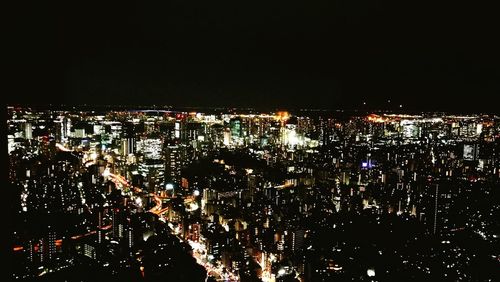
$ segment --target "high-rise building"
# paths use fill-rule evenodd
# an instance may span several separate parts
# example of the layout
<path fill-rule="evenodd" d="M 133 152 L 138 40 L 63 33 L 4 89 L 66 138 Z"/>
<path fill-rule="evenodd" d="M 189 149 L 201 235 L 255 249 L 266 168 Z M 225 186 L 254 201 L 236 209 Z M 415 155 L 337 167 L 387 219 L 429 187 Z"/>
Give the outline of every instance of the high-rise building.
<path fill-rule="evenodd" d="M 46 256 L 47 250 L 47 241 L 42 238 L 38 240 L 38 251 L 37 249 L 39 260 L 40 258 L 40 263 L 42 263 L 46 262 L 47 258 L 47 254 Z"/>
<path fill-rule="evenodd" d="M 294 251 L 299 250 L 303 247 L 304 243 L 305 234 L 305 230 L 299 229 L 301 230 L 298 230 L 291 232 L 291 249 Z"/>
<path fill-rule="evenodd" d="M 49 228 L 48 235 L 47 234 L 48 244 L 48 259 L 51 260 L 53 259 L 56 253 L 56 231 L 51 228 Z"/>
<path fill-rule="evenodd" d="M 35 241 L 32 239 L 28 241 L 28 258 L 31 263 L 34 263 L 35 261 L 36 254 L 35 247 Z"/>
<path fill-rule="evenodd" d="M 131 137 L 127 137 L 127 138 L 122 139 L 121 148 L 122 149 L 121 151 L 123 156 L 127 156 L 130 154 L 134 154 L 136 150 L 136 145 L 135 138 Z"/>
<path fill-rule="evenodd" d="M 145 159 L 153 160 L 157 160 L 161 159 L 161 149 L 163 145 L 163 143 L 162 139 L 158 138 L 145 138 L 137 142 L 137 152 L 141 153 L 143 154 Z"/>
<path fill-rule="evenodd" d="M 180 146 L 176 145 L 167 145 L 165 148 L 165 183 L 179 184 L 181 179 L 180 177 L 181 173 L 182 162 Z"/>
<path fill-rule="evenodd" d="M 432 234 L 439 236 L 446 235 L 447 231 L 448 231 L 455 227 L 457 223 L 454 220 L 453 212 L 453 208 L 454 202 L 459 191 L 449 183 L 443 182 L 445 183 L 435 184 L 433 190 L 432 217 L 432 227 L 431 225 Z"/>
<path fill-rule="evenodd" d="M 436 234 L 437 232 L 438 211 L 439 195 L 439 186 L 437 183 L 434 188 L 434 201 L 433 220 L 433 234 Z"/>
<path fill-rule="evenodd" d="M 97 232 L 97 236 L 96 240 L 98 244 L 102 244 L 105 240 L 105 230 L 102 228 L 98 227 Z"/>
<path fill-rule="evenodd" d="M 52 229 L 49 225 L 48 229 L 43 237 L 38 240 L 38 255 L 40 259 L 40 263 L 46 263 L 50 261 L 55 257 L 56 251 L 56 231 Z M 37 248 L 33 246 L 35 251 L 36 249 Z"/>
<path fill-rule="evenodd" d="M 75 130 L 74 137 L 79 138 L 84 138 L 86 136 L 85 131 L 85 129 L 83 128 L 76 128 Z"/>
<path fill-rule="evenodd" d="M 147 160 L 139 165 L 139 171 L 144 180 L 144 184 L 147 190 L 151 192 L 158 192 L 158 190 L 163 190 L 165 181 L 165 166 L 162 160 Z"/>
<path fill-rule="evenodd" d="M 134 231 L 132 227 L 128 227 L 127 230 L 126 238 L 127 240 L 127 245 L 130 249 L 131 248 L 134 246 Z"/>
<path fill-rule="evenodd" d="M 231 134 L 233 138 L 236 137 L 241 137 L 242 135 L 242 124 L 241 119 L 235 118 L 230 120 L 230 124 Z"/>
<path fill-rule="evenodd" d="M 180 135 L 181 131 L 181 123 L 180 121 L 176 121 L 174 127 L 175 131 L 174 129 L 174 137 L 175 139 L 179 139 L 181 134 Z"/>
<path fill-rule="evenodd" d="M 224 130 L 223 135 L 223 143 L 226 147 L 227 146 L 231 144 L 231 131 L 229 129 L 225 129 L 227 130 Z"/>
<path fill-rule="evenodd" d="M 201 125 L 200 123 L 190 122 L 185 125 L 183 129 L 185 129 L 182 131 L 186 131 L 182 134 L 183 138 L 183 141 L 196 141 L 200 135 L 201 131 Z"/>
<path fill-rule="evenodd" d="M 477 144 L 464 144 L 463 151 L 463 159 L 467 161 L 474 161 L 478 159 L 479 153 L 479 145 Z"/>
<path fill-rule="evenodd" d="M 28 122 L 24 124 L 24 135 L 25 139 L 31 140 L 32 138 L 33 140 L 32 131 L 32 124 L 29 122 Z"/>
<path fill-rule="evenodd" d="M 91 244 L 87 243 L 84 243 L 83 246 L 83 254 L 88 257 L 94 259 L 96 259 L 96 251 L 95 247 Z"/>
<path fill-rule="evenodd" d="M 123 235 L 123 229 L 122 214 L 120 210 L 121 209 L 114 208 L 116 209 L 112 209 L 112 233 L 113 237 L 120 237 L 120 235 Z"/>
<path fill-rule="evenodd" d="M 70 137 L 71 137 L 71 119 L 69 118 L 63 118 L 63 122 L 62 120 L 63 125 L 62 129 L 63 131 L 62 135 L 62 139 L 65 140 Z"/>

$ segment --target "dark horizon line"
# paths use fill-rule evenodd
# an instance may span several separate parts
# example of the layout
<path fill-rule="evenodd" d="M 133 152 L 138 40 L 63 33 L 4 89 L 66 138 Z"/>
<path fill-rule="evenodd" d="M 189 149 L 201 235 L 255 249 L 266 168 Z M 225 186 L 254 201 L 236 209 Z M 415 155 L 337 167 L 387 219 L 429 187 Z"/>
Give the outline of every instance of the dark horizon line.
<path fill-rule="evenodd" d="M 139 104 L 135 105 L 127 104 L 87 104 L 71 103 L 57 104 L 49 103 L 45 104 L 39 103 L 28 103 L 24 104 L 16 103 L 11 103 L 6 105 L 7 108 L 13 107 L 26 108 L 31 108 L 45 110 L 55 109 L 68 110 L 76 110 L 75 107 L 79 107 L 83 110 L 90 110 L 94 109 L 99 110 L 170 110 L 174 111 L 203 110 L 257 111 L 263 112 L 276 111 L 302 112 L 349 113 L 401 113 L 424 114 L 438 113 L 447 114 L 469 114 L 492 115 L 498 115 L 500 112 L 488 111 L 484 111 L 456 109 L 441 109 L 437 110 L 427 109 L 416 109 L 411 107 L 399 108 L 381 108 L 375 107 L 371 108 L 367 106 L 361 107 L 348 107 L 330 108 L 287 106 L 233 106 L 223 105 L 213 106 L 187 105 L 147 104 Z"/>

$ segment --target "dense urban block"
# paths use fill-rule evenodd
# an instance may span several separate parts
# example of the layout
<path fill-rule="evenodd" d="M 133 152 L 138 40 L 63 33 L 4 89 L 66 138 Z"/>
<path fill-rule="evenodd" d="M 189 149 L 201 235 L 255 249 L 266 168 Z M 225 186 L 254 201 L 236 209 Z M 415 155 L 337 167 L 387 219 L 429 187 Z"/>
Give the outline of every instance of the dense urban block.
<path fill-rule="evenodd" d="M 456 115 L 436 113 L 314 111 L 308 110 L 262 112 L 251 109 L 200 109 L 91 107 L 37 108 L 7 107 L 8 117 L 9 188 L 16 191 L 12 249 L 15 267 L 11 277 L 23 281 L 500 281 L 500 117 L 492 115 Z"/>

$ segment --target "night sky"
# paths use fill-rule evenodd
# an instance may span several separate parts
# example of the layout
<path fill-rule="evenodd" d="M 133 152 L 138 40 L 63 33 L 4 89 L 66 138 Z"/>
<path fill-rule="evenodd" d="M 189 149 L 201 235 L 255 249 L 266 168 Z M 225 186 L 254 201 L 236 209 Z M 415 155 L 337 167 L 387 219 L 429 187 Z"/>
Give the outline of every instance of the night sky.
<path fill-rule="evenodd" d="M 403 103 L 404 109 L 431 110 L 498 111 L 493 99 L 500 93 L 498 27 L 500 23 L 495 9 L 469 1 L 466 5 L 436 1 L 391 1 L 361 0 L 333 1 L 307 1 L 301 5 L 288 1 L 164 1 L 162 7 L 144 3 L 133 5 L 80 2 L 76 4 L 20 4 L 15 8 L 22 12 L 11 20 L 16 52 L 11 73 L 17 77 L 14 95 L 8 95 L 11 103 L 58 104 L 149 104 L 183 106 L 218 106 L 344 108 L 391 108 Z"/>

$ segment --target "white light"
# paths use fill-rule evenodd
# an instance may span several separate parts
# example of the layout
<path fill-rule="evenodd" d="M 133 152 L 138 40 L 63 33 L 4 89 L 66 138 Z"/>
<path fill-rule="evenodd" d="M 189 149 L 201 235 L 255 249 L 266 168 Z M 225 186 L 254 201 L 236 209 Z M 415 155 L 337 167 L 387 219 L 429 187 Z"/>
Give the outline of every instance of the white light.
<path fill-rule="evenodd" d="M 370 277 L 374 277 L 375 275 L 375 270 L 373 269 L 368 269 L 367 271 L 367 275 Z"/>
<path fill-rule="evenodd" d="M 170 190 L 174 189 L 174 188 L 173 184 L 169 183 L 167 183 L 166 186 L 166 190 Z"/>
<path fill-rule="evenodd" d="M 194 190 L 193 194 L 195 195 L 193 196 L 199 196 L 200 194 L 199 190 Z"/>
<path fill-rule="evenodd" d="M 142 206 L 142 199 L 139 197 L 138 196 L 135 200 L 135 203 L 140 206 Z"/>
<path fill-rule="evenodd" d="M 192 203 L 190 204 L 188 209 L 185 210 L 189 211 L 194 211 L 198 209 L 199 207 L 197 203 Z"/>
<path fill-rule="evenodd" d="M 286 273 L 285 269 L 281 268 L 283 269 L 279 269 L 278 271 L 278 275 L 280 275 L 280 276 L 285 274 Z"/>

